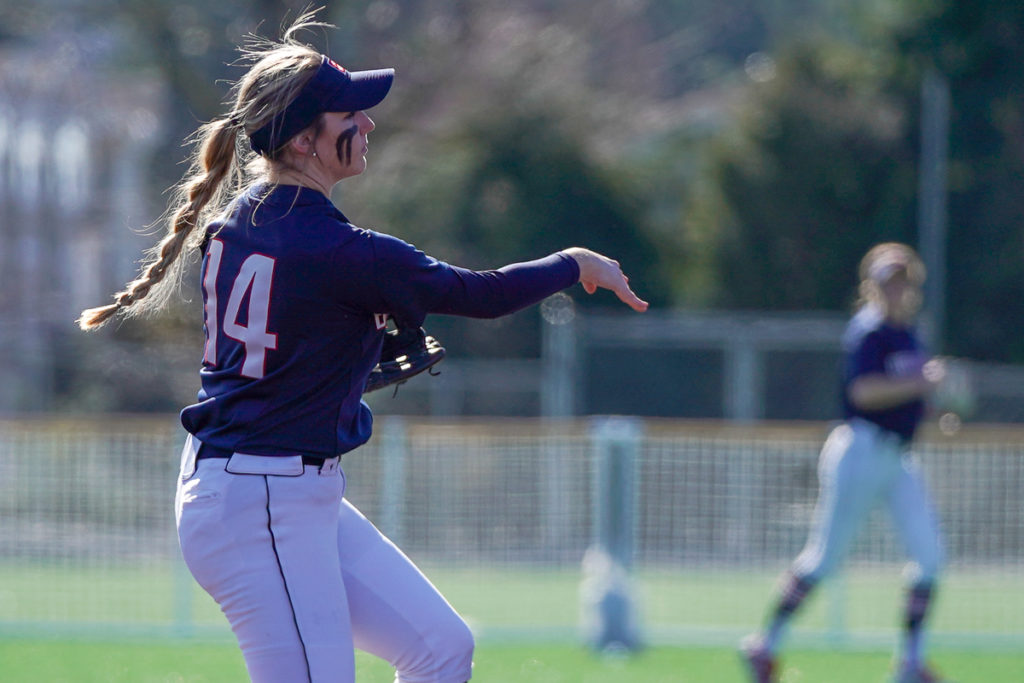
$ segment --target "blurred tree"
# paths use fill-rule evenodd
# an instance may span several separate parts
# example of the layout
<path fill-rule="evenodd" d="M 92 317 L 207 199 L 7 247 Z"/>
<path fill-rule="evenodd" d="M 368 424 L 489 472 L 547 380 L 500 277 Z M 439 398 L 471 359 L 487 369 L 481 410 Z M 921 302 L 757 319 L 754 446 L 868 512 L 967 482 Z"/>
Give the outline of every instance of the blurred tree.
<path fill-rule="evenodd" d="M 915 181 L 912 150 L 907 142 L 908 121 L 902 102 L 883 91 L 878 66 L 844 51 L 834 43 L 799 43 L 779 54 L 771 78 L 751 86 L 734 130 L 716 140 L 709 153 L 706 182 L 694 187 L 687 230 L 712 236 L 718 289 L 711 303 L 723 307 L 778 310 L 847 308 L 855 290 L 856 262 L 871 244 L 882 239 L 913 240 Z"/>
<path fill-rule="evenodd" d="M 658 277 L 659 254 L 657 248 L 644 233 L 635 196 L 626 195 L 613 176 L 614 171 L 601 169 L 588 159 L 581 144 L 541 113 L 516 118 L 482 122 L 466 130 L 463 145 L 480 149 L 454 210 L 457 243 L 469 245 L 468 259 L 483 264 L 499 252 L 507 259 L 521 260 L 579 243 L 616 257 L 628 272 L 644 269 L 645 285 L 654 303 L 665 303 L 666 297 Z"/>
<path fill-rule="evenodd" d="M 949 79 L 952 104 L 950 149 L 948 227 L 947 352 L 1000 361 L 1024 362 L 1024 338 L 1018 333 L 1024 314 L 1024 193 L 1020 192 L 1024 171 L 1024 76 L 1018 66 L 1024 61 L 1024 4 L 994 0 L 973 0 L 956 2 L 909 3 L 921 13 L 895 27 L 896 43 L 907 61 L 907 70 L 912 82 L 926 67 L 933 66 Z"/>
<path fill-rule="evenodd" d="M 155 76 L 165 80 L 173 94 L 169 102 L 167 135 L 153 166 L 155 184 L 162 189 L 176 183 L 184 170 L 182 163 L 187 154 L 184 142 L 197 127 L 221 114 L 228 94 L 227 82 L 241 76 L 241 70 L 230 66 L 239 56 L 236 47 L 246 35 L 261 30 L 273 36 L 285 15 L 295 16 L 294 3 L 277 0 L 261 0 L 254 2 L 227 0 L 214 4 L 197 0 L 124 0 L 120 5 L 120 18 L 137 38 L 135 44 L 138 64 L 154 70 Z"/>

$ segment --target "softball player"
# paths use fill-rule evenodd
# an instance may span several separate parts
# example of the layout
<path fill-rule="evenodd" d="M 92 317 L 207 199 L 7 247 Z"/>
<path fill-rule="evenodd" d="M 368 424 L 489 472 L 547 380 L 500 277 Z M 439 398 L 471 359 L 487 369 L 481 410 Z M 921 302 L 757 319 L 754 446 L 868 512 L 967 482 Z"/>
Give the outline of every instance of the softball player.
<path fill-rule="evenodd" d="M 226 116 L 198 129 L 191 171 L 182 181 L 166 234 L 139 275 L 109 306 L 84 311 L 79 325 L 90 330 L 115 315 L 157 309 L 174 287 L 189 253 L 199 250 L 206 336 L 198 401 L 182 410 L 181 420 L 187 432 L 176 496 L 178 534 L 185 561 L 196 579 L 218 602 L 238 638 L 251 679 L 260 683 L 353 682 L 355 647 L 390 661 L 400 683 L 462 683 L 470 678 L 474 640 L 466 624 L 410 560 L 344 498 L 345 479 L 338 459 L 370 439 L 372 415 L 362 396 L 368 375 L 377 361 L 388 316 L 417 327 L 429 312 L 485 318 L 509 314 L 581 281 L 588 294 L 605 287 L 638 312 L 648 306 L 634 294 L 615 261 L 582 248 L 571 248 L 540 259 L 483 272 L 463 269 L 429 257 L 399 239 L 353 226 L 328 198 L 335 183 L 365 171 L 368 135 L 375 125 L 365 111 L 382 101 L 392 85 L 394 70 L 350 72 L 295 38 L 298 31 L 320 26 L 308 12 L 288 28 L 279 42 L 263 41 L 247 46 L 250 68 L 234 87 L 234 106 Z"/>
<path fill-rule="evenodd" d="M 819 465 L 820 491 L 807 544 L 788 571 L 764 632 L 747 637 L 741 647 L 753 683 L 776 682 L 776 653 L 792 616 L 818 583 L 836 570 L 873 506 L 885 503 L 912 563 L 896 683 L 934 683 L 940 680 L 923 662 L 923 627 L 943 557 L 938 522 L 917 462 L 908 450 L 925 408 L 925 399 L 941 379 L 944 370 L 938 361 L 928 359 L 913 327 L 925 274 L 922 262 L 912 248 L 900 243 L 881 243 L 870 249 L 859 264 L 861 301 L 844 335 L 845 368 L 841 382 L 844 422 L 832 431 L 821 450 Z"/>

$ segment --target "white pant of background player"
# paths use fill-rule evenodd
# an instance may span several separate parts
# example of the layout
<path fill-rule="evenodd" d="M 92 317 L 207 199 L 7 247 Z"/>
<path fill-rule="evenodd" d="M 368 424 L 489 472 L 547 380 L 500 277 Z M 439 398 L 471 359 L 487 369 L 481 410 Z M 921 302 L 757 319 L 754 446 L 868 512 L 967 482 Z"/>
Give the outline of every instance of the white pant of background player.
<path fill-rule="evenodd" d="M 198 442 L 189 436 L 184 449 L 176 499 L 178 534 L 185 562 L 200 585 L 216 600 L 229 620 L 242 650 L 253 683 L 354 683 L 354 647 L 379 656 L 397 668 L 396 683 L 462 683 L 471 677 L 473 638 L 467 625 L 411 561 L 344 498 L 345 478 L 336 458 L 322 468 L 302 465 L 300 457 L 280 458 L 235 455 L 230 459 L 194 459 Z"/>
<path fill-rule="evenodd" d="M 884 503 L 912 563 L 912 571 L 908 579 L 913 583 L 926 583 L 935 579 L 940 569 L 943 551 L 937 515 L 930 500 L 918 462 L 907 453 L 898 436 L 881 429 L 871 422 L 856 418 L 835 428 L 824 444 L 819 461 L 820 492 L 807 545 L 795 561 L 792 570 L 796 576 L 819 580 L 831 574 L 842 561 L 874 506 Z"/>

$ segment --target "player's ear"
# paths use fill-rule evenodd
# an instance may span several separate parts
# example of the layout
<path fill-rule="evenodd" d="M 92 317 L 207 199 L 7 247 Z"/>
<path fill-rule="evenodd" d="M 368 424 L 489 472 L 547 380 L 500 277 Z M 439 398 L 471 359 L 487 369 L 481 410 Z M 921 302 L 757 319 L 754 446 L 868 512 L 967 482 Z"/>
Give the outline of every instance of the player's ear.
<path fill-rule="evenodd" d="M 315 146 L 315 138 L 312 130 L 308 129 L 294 136 L 287 144 L 288 150 L 297 157 L 305 157 L 313 155 Z"/>

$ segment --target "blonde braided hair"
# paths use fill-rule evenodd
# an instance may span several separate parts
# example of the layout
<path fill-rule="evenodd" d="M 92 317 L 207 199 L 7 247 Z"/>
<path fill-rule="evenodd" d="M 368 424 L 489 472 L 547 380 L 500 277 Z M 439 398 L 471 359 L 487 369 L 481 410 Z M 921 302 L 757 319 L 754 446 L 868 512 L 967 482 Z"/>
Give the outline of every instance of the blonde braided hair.
<path fill-rule="evenodd" d="M 188 141 L 192 146 L 189 170 L 173 190 L 173 199 L 165 215 L 167 232 L 156 245 L 145 252 L 139 276 L 114 295 L 114 304 L 84 310 L 76 323 L 84 330 L 97 329 L 116 316 L 133 317 L 161 310 L 179 288 L 189 256 L 194 255 L 206 239 L 208 224 L 225 210 L 231 199 L 252 183 L 266 179 L 269 165 L 280 163 L 278 149 L 261 156 L 252 152 L 244 135 L 261 128 L 286 108 L 319 67 L 322 56 L 318 51 L 294 38 L 299 31 L 331 25 L 313 21 L 316 10 L 303 13 L 284 31 L 280 42 L 251 35 L 243 47 L 240 62 L 250 63 L 248 72 L 231 87 L 234 98 L 228 115 L 199 127 Z"/>

